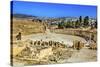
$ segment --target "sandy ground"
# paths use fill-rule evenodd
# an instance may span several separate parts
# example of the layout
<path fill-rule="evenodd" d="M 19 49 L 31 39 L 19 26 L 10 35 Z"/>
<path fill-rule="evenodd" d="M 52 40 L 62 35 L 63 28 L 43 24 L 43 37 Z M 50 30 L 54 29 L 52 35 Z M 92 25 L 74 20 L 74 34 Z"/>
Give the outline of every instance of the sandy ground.
<path fill-rule="evenodd" d="M 86 43 L 86 40 L 84 38 L 76 36 L 68 35 L 61 34 L 51 33 L 48 28 L 45 33 L 34 34 L 25 36 L 22 37 L 22 41 L 29 40 L 27 39 L 34 41 L 43 39 L 41 40 L 45 41 L 49 41 L 52 40 L 53 41 L 62 42 L 62 40 L 64 44 L 70 46 L 71 46 L 73 45 L 73 41 L 77 40 L 82 42 L 85 43 Z M 67 62 L 69 63 L 76 62 L 82 62 L 95 61 L 97 60 L 97 51 L 95 50 L 91 50 L 87 48 L 82 48 L 82 49 L 78 51 L 79 50 L 75 50 L 71 57 L 68 59 L 66 59 L 62 61 L 62 60 L 58 62 L 64 63 L 68 63 Z"/>
<path fill-rule="evenodd" d="M 97 51 L 96 50 L 92 50 L 85 48 L 84 48 L 79 51 L 74 52 L 71 58 L 68 59 L 67 62 L 88 62 L 97 61 L 96 57 L 97 59 Z"/>

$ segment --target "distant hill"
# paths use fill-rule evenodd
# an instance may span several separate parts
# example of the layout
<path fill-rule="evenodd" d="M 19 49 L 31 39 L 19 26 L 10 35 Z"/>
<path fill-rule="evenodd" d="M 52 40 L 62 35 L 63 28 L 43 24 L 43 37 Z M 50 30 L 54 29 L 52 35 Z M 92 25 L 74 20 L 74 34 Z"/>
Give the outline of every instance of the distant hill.
<path fill-rule="evenodd" d="M 25 19 L 30 18 L 36 18 L 36 16 L 29 15 L 23 14 L 12 14 L 12 17 L 17 18 L 27 18 Z"/>

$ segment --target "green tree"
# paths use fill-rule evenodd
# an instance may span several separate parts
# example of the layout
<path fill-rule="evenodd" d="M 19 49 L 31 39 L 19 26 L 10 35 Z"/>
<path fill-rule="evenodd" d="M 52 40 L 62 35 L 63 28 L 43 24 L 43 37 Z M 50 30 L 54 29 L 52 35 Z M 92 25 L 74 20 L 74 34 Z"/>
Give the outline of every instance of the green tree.
<path fill-rule="evenodd" d="M 80 27 L 80 23 L 79 20 L 76 20 L 75 25 L 76 28 Z"/>
<path fill-rule="evenodd" d="M 95 22 L 95 28 L 97 28 L 97 19 Z"/>
<path fill-rule="evenodd" d="M 82 16 L 79 17 L 79 21 L 81 24 L 82 20 Z"/>
<path fill-rule="evenodd" d="M 67 27 L 65 28 L 70 28 L 71 26 L 71 21 L 69 20 L 67 21 L 65 26 Z"/>
<path fill-rule="evenodd" d="M 80 27 L 84 26 L 83 25 L 82 18 L 82 16 L 79 17 Z"/>
<path fill-rule="evenodd" d="M 58 28 L 64 28 L 64 22 L 63 24 L 62 22 L 58 24 Z"/>
<path fill-rule="evenodd" d="M 84 19 L 84 27 L 88 26 L 89 24 L 89 17 L 87 15 Z"/>

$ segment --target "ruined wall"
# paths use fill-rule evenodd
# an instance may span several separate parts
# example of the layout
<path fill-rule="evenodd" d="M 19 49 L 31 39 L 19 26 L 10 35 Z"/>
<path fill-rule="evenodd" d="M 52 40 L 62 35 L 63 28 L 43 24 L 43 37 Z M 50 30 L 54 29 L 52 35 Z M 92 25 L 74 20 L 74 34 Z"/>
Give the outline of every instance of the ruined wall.
<path fill-rule="evenodd" d="M 97 31 L 95 30 L 83 30 L 79 29 L 81 30 L 77 29 L 54 29 L 50 31 L 53 32 L 60 34 L 65 34 L 78 36 L 85 38 L 87 41 L 90 39 L 94 41 L 95 43 L 97 40 Z"/>

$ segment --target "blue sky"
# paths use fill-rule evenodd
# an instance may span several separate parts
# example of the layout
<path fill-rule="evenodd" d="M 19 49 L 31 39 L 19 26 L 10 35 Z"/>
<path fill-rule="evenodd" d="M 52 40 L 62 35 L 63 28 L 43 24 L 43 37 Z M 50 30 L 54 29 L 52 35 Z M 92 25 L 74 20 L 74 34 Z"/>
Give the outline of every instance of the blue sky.
<path fill-rule="evenodd" d="M 97 15 L 97 7 L 95 6 L 83 5 L 79 5 L 67 4 L 63 4 L 49 3 L 36 2 L 32 2 L 18 1 L 13 1 L 12 6 L 14 7 L 11 7 L 13 10 L 12 14 L 13 13 L 26 14 L 35 16 L 50 17 L 59 17 L 72 16 L 76 16 L 74 17 L 81 16 L 87 16 L 96 17 Z"/>

